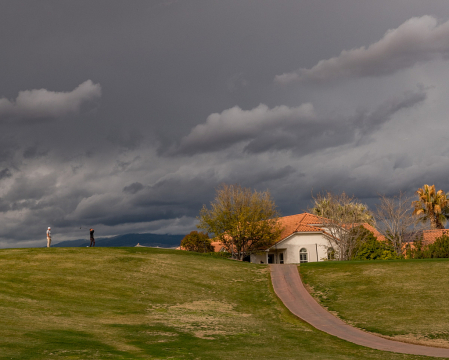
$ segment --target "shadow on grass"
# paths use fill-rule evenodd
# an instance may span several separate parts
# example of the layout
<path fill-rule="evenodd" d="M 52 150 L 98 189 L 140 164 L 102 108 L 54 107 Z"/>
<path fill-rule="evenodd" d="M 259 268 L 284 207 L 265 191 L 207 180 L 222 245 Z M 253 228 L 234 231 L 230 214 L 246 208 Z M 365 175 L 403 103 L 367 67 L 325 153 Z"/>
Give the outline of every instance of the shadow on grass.
<path fill-rule="evenodd" d="M 206 339 L 197 337 L 188 333 L 176 330 L 174 328 L 162 325 L 112 325 L 112 327 L 121 329 L 126 343 L 134 346 L 140 349 L 142 358 L 148 358 L 149 355 L 157 359 L 196 359 L 200 358 L 213 360 L 222 358 L 216 355 L 221 352 L 225 352 L 228 346 L 226 341 L 221 341 L 222 336 L 212 336 Z"/>
<path fill-rule="evenodd" d="M 31 332 L 24 335 L 27 339 L 26 344 L 20 342 L 20 349 L 13 344 L 2 346 L 2 350 L 12 355 L 1 356 L 0 359 L 82 359 L 135 359 L 135 356 L 126 352 L 120 351 L 109 345 L 105 344 L 99 340 L 94 338 L 88 333 L 79 331 L 59 330 L 43 330 L 45 331 Z"/>
<path fill-rule="evenodd" d="M 4 353 L 0 355 L 0 360 L 7 359 L 21 360 L 36 359 L 146 359 L 150 358 L 161 359 L 197 359 L 200 353 L 202 358 L 213 360 L 222 358 L 216 354 L 226 351 L 226 347 L 221 340 L 221 336 L 202 339 L 166 326 L 134 325 L 110 325 L 116 329 L 120 329 L 122 340 L 126 345 L 135 349 L 134 351 L 121 351 L 112 346 L 105 343 L 86 332 L 62 330 L 50 330 L 28 333 L 24 335 L 27 339 L 27 346 L 11 344 L 1 346 Z"/>

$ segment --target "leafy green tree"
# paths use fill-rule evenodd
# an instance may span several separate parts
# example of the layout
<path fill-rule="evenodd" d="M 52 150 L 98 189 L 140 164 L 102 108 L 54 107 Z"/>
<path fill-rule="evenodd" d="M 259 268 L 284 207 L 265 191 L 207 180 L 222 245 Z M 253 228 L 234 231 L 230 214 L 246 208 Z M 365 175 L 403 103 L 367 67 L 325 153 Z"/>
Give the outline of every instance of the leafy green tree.
<path fill-rule="evenodd" d="M 268 190 L 264 192 L 253 191 L 248 188 L 243 188 L 239 185 L 231 185 L 223 184 L 217 189 L 215 199 L 211 204 L 210 210 L 204 205 L 198 218 L 199 221 L 198 228 L 214 234 L 216 239 L 222 242 L 227 251 L 233 254 L 234 257 L 241 260 L 246 256 L 259 250 L 264 249 L 274 244 L 279 237 L 282 230 L 278 221 L 279 214 Z"/>
<path fill-rule="evenodd" d="M 393 245 L 388 241 L 378 241 L 374 234 L 366 229 L 363 231 L 359 232 L 359 235 L 357 239 L 357 244 L 355 248 L 353 253 L 352 260 L 384 260 L 397 259 L 402 258 L 396 252 Z"/>
<path fill-rule="evenodd" d="M 415 192 L 419 199 L 413 202 L 414 210 L 414 215 L 420 216 L 420 221 L 425 222 L 430 221 L 431 227 L 433 229 L 444 229 L 444 225 L 449 215 L 449 200 L 446 194 L 443 190 L 436 191 L 435 185 L 428 186 L 426 183 L 422 188 L 420 188 Z"/>
<path fill-rule="evenodd" d="M 208 235 L 208 234 L 201 232 L 196 231 L 192 231 L 183 238 L 181 242 L 181 247 L 189 251 L 193 251 L 203 253 L 213 252 L 215 250 L 211 244 L 211 240 Z"/>

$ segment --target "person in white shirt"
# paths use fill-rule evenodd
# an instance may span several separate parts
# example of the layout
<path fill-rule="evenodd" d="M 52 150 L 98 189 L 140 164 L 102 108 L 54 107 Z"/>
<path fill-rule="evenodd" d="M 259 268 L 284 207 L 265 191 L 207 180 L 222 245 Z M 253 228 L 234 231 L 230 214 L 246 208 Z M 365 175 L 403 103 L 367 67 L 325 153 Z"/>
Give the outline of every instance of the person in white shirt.
<path fill-rule="evenodd" d="M 47 234 L 47 247 L 50 247 L 51 243 L 51 227 L 48 227 Z"/>

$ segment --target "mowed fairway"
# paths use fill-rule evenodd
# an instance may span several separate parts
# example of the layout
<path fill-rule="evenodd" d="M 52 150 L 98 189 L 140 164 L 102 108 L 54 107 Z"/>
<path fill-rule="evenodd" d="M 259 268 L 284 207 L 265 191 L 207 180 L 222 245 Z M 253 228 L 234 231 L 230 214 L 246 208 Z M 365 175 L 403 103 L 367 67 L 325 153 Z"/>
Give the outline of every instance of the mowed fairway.
<path fill-rule="evenodd" d="M 386 353 L 357 346 L 319 332 L 292 316 L 273 294 L 267 267 L 178 251 L 141 248 L 44 248 L 40 249 L 10 249 L 0 251 L 0 359 L 424 359 L 423 357 Z"/>
<path fill-rule="evenodd" d="M 321 303 L 331 311 L 335 311 L 342 319 L 355 326 L 372 332 L 392 337 L 397 340 L 426 345 L 449 347 L 449 259 L 428 259 L 420 260 L 376 261 L 354 262 L 329 262 L 317 264 L 308 264 L 300 267 L 301 277 L 312 293 Z"/>

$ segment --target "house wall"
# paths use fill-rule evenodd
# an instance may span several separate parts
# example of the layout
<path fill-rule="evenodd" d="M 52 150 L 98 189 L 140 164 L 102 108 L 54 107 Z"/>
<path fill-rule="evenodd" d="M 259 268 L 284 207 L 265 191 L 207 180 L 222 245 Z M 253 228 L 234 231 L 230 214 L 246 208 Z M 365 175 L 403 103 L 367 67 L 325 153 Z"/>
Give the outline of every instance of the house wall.
<path fill-rule="evenodd" d="M 263 253 L 251 254 L 250 259 L 251 263 L 253 263 L 262 264 L 260 263 L 266 264 L 268 263 L 267 258 L 267 252 L 261 252 Z"/>
<path fill-rule="evenodd" d="M 256 263 L 260 263 L 260 260 L 267 264 L 267 254 L 275 254 L 275 263 L 279 263 L 279 254 L 284 253 L 284 264 L 293 264 L 300 263 L 300 258 L 299 253 L 301 248 L 306 248 L 308 255 L 308 261 L 313 262 L 322 261 L 327 258 L 327 251 L 330 246 L 328 238 L 320 233 L 300 233 L 290 236 L 288 239 L 281 242 L 269 249 L 268 253 L 260 255 L 251 255 L 251 262 Z"/>
<path fill-rule="evenodd" d="M 286 263 L 300 263 L 299 253 L 301 248 L 306 248 L 308 253 L 308 261 L 313 262 L 322 261 L 323 259 L 327 259 L 327 250 L 329 246 L 329 242 L 327 238 L 322 234 L 306 234 L 303 233 L 299 234 L 295 234 L 290 238 L 279 244 L 279 247 L 286 247 Z"/>

